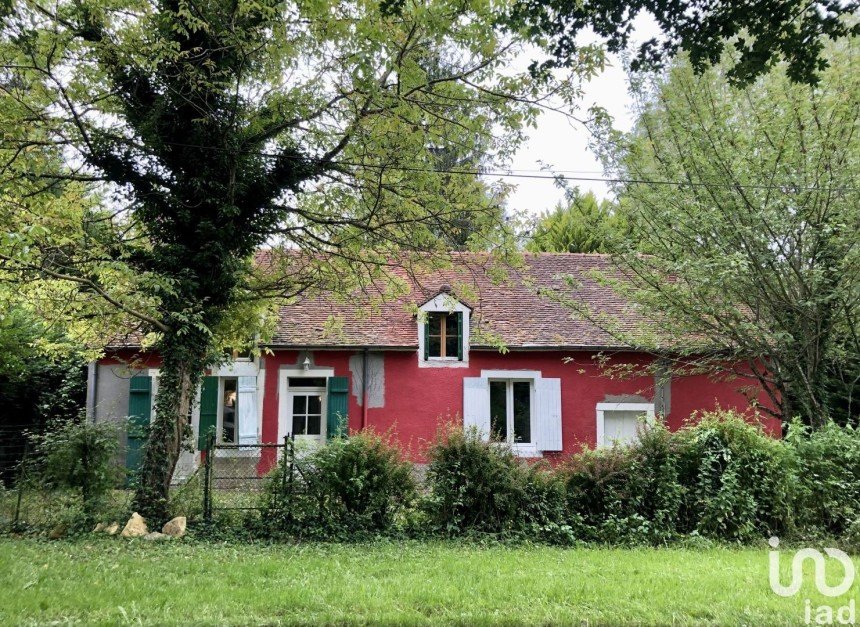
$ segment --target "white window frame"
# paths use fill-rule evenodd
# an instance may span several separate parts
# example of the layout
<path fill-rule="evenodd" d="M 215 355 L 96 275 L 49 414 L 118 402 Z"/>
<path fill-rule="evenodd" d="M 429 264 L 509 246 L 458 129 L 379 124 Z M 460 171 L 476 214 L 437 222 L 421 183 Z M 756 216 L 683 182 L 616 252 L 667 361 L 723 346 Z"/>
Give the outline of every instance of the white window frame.
<path fill-rule="evenodd" d="M 620 411 L 635 411 L 645 415 L 646 424 L 653 425 L 655 418 L 655 407 L 653 403 L 645 403 L 623 402 L 613 403 L 603 402 L 596 405 L 596 428 L 597 432 L 596 445 L 600 447 L 612 446 L 613 442 L 605 442 L 605 412 Z"/>
<path fill-rule="evenodd" d="M 279 369 L 278 376 L 278 443 L 283 443 L 285 435 L 292 430 L 292 395 L 289 386 L 289 378 L 323 377 L 327 380 L 335 375 L 334 368 L 322 368 L 314 367 L 307 370 L 303 369 Z M 322 399 L 321 434 L 320 438 L 322 442 L 326 442 L 327 432 L 327 400 L 328 390 L 320 387 Z M 313 392 L 318 388 L 301 388 L 301 391 Z M 300 437 L 319 437 L 317 436 L 296 436 Z"/>
<path fill-rule="evenodd" d="M 494 377 L 486 379 L 488 386 L 494 382 L 502 382 L 506 384 L 506 441 L 499 444 L 510 448 L 517 456 L 528 457 L 537 457 L 538 453 L 534 436 L 535 398 L 535 378 L 507 377 Z M 513 442 L 514 427 L 513 383 L 529 383 L 529 440 L 525 442 Z"/>
<path fill-rule="evenodd" d="M 218 376 L 218 396 L 216 420 L 216 427 L 217 443 L 231 445 L 238 444 L 239 434 L 238 405 L 238 376 Z M 236 392 L 237 396 L 234 408 L 234 419 L 235 441 L 225 441 L 223 436 L 224 432 L 223 417 L 224 403 L 225 381 L 228 377 L 236 381 Z"/>
<path fill-rule="evenodd" d="M 447 293 L 441 293 L 418 308 L 422 315 L 417 316 L 418 358 L 419 367 L 425 368 L 430 367 L 449 367 L 460 368 L 468 366 L 469 354 L 469 324 L 471 311 L 469 307 L 461 303 Z M 462 346 L 463 359 L 459 360 L 457 356 L 451 357 L 430 357 L 426 360 L 424 359 L 425 349 L 425 334 L 424 330 L 428 320 L 428 313 L 460 313 L 462 317 L 462 335 L 460 339 Z"/>

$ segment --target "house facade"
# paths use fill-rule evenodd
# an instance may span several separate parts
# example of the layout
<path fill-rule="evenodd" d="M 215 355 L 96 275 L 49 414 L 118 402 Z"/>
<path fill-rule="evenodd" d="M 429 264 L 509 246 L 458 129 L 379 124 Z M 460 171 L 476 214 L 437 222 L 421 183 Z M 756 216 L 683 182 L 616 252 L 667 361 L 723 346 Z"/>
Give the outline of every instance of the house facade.
<path fill-rule="evenodd" d="M 383 303 L 371 303 L 359 295 L 348 301 L 318 295 L 281 308 L 276 334 L 258 357 L 237 360 L 206 375 L 190 419 L 198 451 L 205 446 L 206 433 L 215 433 L 219 442 L 243 445 L 281 442 L 285 436 L 320 444 L 340 430 L 388 432 L 419 462 L 425 459 L 426 447 L 446 422 L 458 423 L 506 441 L 522 457 L 556 459 L 588 447 L 635 439 L 639 420 L 660 418 L 675 430 L 697 410 L 733 409 L 753 415 L 752 406 L 767 402 L 753 378 L 673 373 L 671 355 L 656 357 L 621 344 L 609 327 L 630 331 L 649 322 L 600 279 L 615 272 L 610 258 L 602 255 L 528 254 L 523 264 L 500 279 L 485 257 L 464 255 L 456 268 L 410 279 L 408 292 Z M 129 467 L 138 464 L 144 425 L 150 418 L 158 380 L 159 358 L 127 343 L 109 347 L 103 359 L 90 365 L 89 410 L 95 421 L 129 418 L 125 452 Z M 199 460 L 199 453 L 185 453 L 178 472 L 188 472 Z M 764 428 L 778 435 L 778 421 L 763 418 Z"/>

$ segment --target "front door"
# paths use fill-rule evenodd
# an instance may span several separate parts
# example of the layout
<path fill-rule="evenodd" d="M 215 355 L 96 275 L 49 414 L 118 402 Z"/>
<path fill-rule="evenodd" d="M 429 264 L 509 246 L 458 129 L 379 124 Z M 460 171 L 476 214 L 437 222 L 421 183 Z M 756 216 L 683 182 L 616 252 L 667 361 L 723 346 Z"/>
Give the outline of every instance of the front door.
<path fill-rule="evenodd" d="M 287 424 L 287 432 L 293 434 L 298 442 L 304 442 L 310 445 L 317 445 L 325 440 L 326 430 L 325 410 L 326 388 L 326 378 L 310 377 L 288 377 L 288 407 L 290 412 Z"/>

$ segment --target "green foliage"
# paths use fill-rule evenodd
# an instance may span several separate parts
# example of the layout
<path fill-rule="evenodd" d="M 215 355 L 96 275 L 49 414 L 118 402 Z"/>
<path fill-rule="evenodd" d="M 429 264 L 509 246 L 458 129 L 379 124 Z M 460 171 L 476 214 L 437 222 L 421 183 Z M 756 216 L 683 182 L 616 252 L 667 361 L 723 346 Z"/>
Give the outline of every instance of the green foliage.
<path fill-rule="evenodd" d="M 86 379 L 82 356 L 77 347 L 71 346 L 68 337 L 38 320 L 34 314 L 20 306 L 11 305 L 0 295 L 0 312 L 5 304 L 10 305 L 0 316 L 0 406 L 4 407 L 0 419 L 0 481 L 12 481 L 17 463 L 21 460 L 25 447 L 27 431 L 40 432 L 49 421 L 72 419 L 79 415 L 85 402 Z"/>
<path fill-rule="evenodd" d="M 832 536 L 839 536 L 847 533 L 854 538 L 855 545 L 860 545 L 860 474 L 860 431 L 851 427 L 843 428 L 831 423 L 813 432 L 796 423 L 790 428 L 787 440 L 796 452 L 798 467 L 798 490 L 796 511 L 801 529 Z"/>
<path fill-rule="evenodd" d="M 286 456 L 268 477 L 263 496 L 263 525 L 274 535 L 300 537 L 333 538 L 352 540 L 371 534 L 392 533 L 416 497 L 416 488 L 412 473 L 412 464 L 403 460 L 401 451 L 384 436 L 370 432 L 362 432 L 347 438 L 335 438 L 325 446 L 299 459 L 290 478 L 290 463 Z"/>
<path fill-rule="evenodd" d="M 678 479 L 678 457 L 669 432 L 659 423 L 651 428 L 641 430 L 639 443 L 632 446 L 622 446 L 584 451 L 571 457 L 562 469 L 567 481 L 567 498 L 570 511 L 581 515 L 587 539 L 602 542 L 641 543 L 660 543 L 673 539 L 677 532 L 677 518 L 681 502 L 682 488 Z"/>
<path fill-rule="evenodd" d="M 529 531 L 534 537 L 559 542 L 571 542 L 576 537 L 564 514 L 564 484 L 551 472 L 543 468 L 525 464 L 515 457 L 509 447 L 493 442 L 484 441 L 477 432 L 449 426 L 440 432 L 429 451 L 429 463 L 426 481 L 429 493 L 425 503 L 432 525 L 446 535 L 470 534 L 475 532 L 497 534 L 517 534 Z"/>
<path fill-rule="evenodd" d="M 577 190 L 565 204 L 559 203 L 553 211 L 544 213 L 533 223 L 525 249 L 531 252 L 604 253 L 612 252 L 617 246 L 631 243 L 632 234 L 627 231 L 623 215 L 619 211 L 619 205 L 606 200 L 599 201 L 591 190 L 582 196 Z"/>
<path fill-rule="evenodd" d="M 158 395 L 136 501 L 142 515 L 165 518 L 170 480 L 180 447 L 180 427 L 204 369 L 220 360 L 221 334 L 236 335 L 239 320 L 260 321 L 263 308 L 274 312 L 284 299 L 321 289 L 349 294 L 361 288 L 385 292 L 397 273 L 390 259 L 409 265 L 437 265 L 450 244 L 440 232 L 463 241 L 463 226 L 480 230 L 464 238 L 469 247 L 510 249 L 498 205 L 472 175 L 456 181 L 436 157 L 470 157 L 481 151 L 484 164 L 504 163 L 521 143 L 548 93 L 562 106 L 572 107 L 581 83 L 602 63 L 602 49 L 594 45 L 573 71 L 539 78 L 511 68 L 521 47 L 497 26 L 498 8 L 481 0 L 440 0 L 403 6 L 396 17 L 376 2 L 236 2 L 216 0 L 194 6 L 162 0 L 121 6 L 99 0 L 85 0 L 47 8 L 31 0 L 15 0 L 0 22 L 0 58 L 7 73 L 0 99 L 0 128 L 13 129 L 1 144 L 0 194 L 10 199 L 0 251 L 5 276 L 20 283 L 49 283 L 52 312 L 79 321 L 102 321 L 105 308 L 134 321 L 163 357 Z M 259 329 L 245 327 L 245 337 L 228 339 L 236 347 Z M 255 252 L 267 247 L 265 263 L 255 264 Z M 96 342 L 114 334 L 89 334 Z"/>
<path fill-rule="evenodd" d="M 764 388 L 766 397 L 760 408 L 787 422 L 796 416 L 816 427 L 832 419 L 844 425 L 857 421 L 860 374 L 860 298 L 860 247 L 856 246 L 860 222 L 860 193 L 855 176 L 860 162 L 860 61 L 855 40 L 828 45 L 825 56 L 831 63 L 816 89 L 792 83 L 785 67 L 778 67 L 743 91 L 730 86 L 724 64 L 697 77 L 689 60 L 681 59 L 666 72 L 633 81 L 638 120 L 630 134 L 605 134 L 602 154 L 615 177 L 636 181 L 617 186 L 626 217 L 638 239 L 636 249 L 618 257 L 624 280 L 605 279 L 652 318 L 647 331 L 623 326 L 626 320 L 596 320 L 624 342 L 660 351 L 670 345 L 678 354 L 681 368 L 749 377 Z M 663 181 L 667 184 L 643 184 L 638 181 Z"/>
<path fill-rule="evenodd" d="M 679 521 L 679 530 L 685 533 L 695 532 L 704 536 L 733 541 L 748 541 L 754 538 L 783 534 L 794 529 L 794 501 L 796 474 L 793 451 L 784 442 L 771 437 L 733 411 L 703 412 L 692 418 L 692 423 L 675 434 L 678 448 L 678 475 L 684 494 Z"/>
<path fill-rule="evenodd" d="M 741 3 L 730 0 L 540 0 L 517 0 L 504 20 L 513 26 L 524 29 L 549 51 L 551 59 L 538 66 L 543 71 L 576 63 L 580 46 L 578 34 L 588 27 L 606 40 L 610 52 L 621 52 L 627 49 L 634 31 L 634 20 L 644 12 L 653 17 L 662 29 L 662 36 L 646 41 L 639 46 L 632 63 L 634 69 L 660 66 L 668 58 L 682 50 L 688 52 L 698 72 L 719 60 L 725 48 L 732 50 L 737 57 L 727 73 L 733 84 L 748 84 L 784 60 L 787 72 L 792 81 L 817 84 L 822 70 L 828 66 L 828 58 L 822 54 L 826 40 L 857 35 L 860 31 L 856 19 L 856 3 L 831 1 L 800 6 L 776 0 L 757 0 Z M 402 5 L 404 0 L 385 0 L 389 4 Z"/>
<path fill-rule="evenodd" d="M 119 442 L 117 426 L 111 423 L 93 423 L 83 419 L 55 423 L 42 434 L 34 437 L 40 468 L 39 478 L 48 486 L 59 488 L 72 488 L 80 491 L 84 510 L 94 512 L 109 490 L 116 486 L 122 474 L 117 465 L 117 457 Z"/>

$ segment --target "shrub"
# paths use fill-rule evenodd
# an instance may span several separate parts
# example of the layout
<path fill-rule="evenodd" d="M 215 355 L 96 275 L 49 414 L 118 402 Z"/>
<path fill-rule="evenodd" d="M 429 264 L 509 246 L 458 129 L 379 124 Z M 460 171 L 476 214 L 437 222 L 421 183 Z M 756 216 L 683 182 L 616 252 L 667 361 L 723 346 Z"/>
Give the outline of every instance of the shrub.
<path fill-rule="evenodd" d="M 465 431 L 450 426 L 439 433 L 429 452 L 430 462 L 427 474 L 428 496 L 425 502 L 431 524 L 436 530 L 448 535 L 468 533 L 519 534 L 527 533 L 532 539 L 560 543 L 569 543 L 575 540 L 575 526 L 568 518 L 565 505 L 565 488 L 563 480 L 547 466 L 542 464 L 530 465 L 516 458 L 510 448 L 499 443 L 484 441 L 475 429 Z"/>
<path fill-rule="evenodd" d="M 56 423 L 48 428 L 45 433 L 33 437 L 40 464 L 39 476 L 48 487 L 79 489 L 84 511 L 92 515 L 109 490 L 120 482 L 122 471 L 116 463 L 119 440 L 117 426 L 111 423 L 94 423 L 84 419 Z"/>
<path fill-rule="evenodd" d="M 744 541 L 757 537 L 783 533 L 792 529 L 795 479 L 795 460 L 793 451 L 785 442 L 771 438 L 758 427 L 747 422 L 742 415 L 732 411 L 718 411 L 701 413 L 696 422 L 681 429 L 675 436 L 679 449 L 679 477 L 684 493 L 679 524 L 682 532 L 694 532 L 717 539 Z"/>
<path fill-rule="evenodd" d="M 681 502 L 682 491 L 678 481 L 678 458 L 671 435 L 662 425 L 658 424 L 648 429 L 641 430 L 639 442 L 628 446 L 617 446 L 584 451 L 571 457 L 565 465 L 568 508 L 572 515 L 577 515 L 581 518 L 586 539 L 599 542 L 650 543 L 666 542 L 675 535 L 677 517 Z"/>
<path fill-rule="evenodd" d="M 464 430 L 450 426 L 440 431 L 429 452 L 430 461 L 426 480 L 431 492 L 427 502 L 431 519 L 439 530 L 451 534 L 472 530 L 495 533 L 510 530 L 527 499 L 518 461 L 507 447 L 484 441 L 475 430 Z"/>
<path fill-rule="evenodd" d="M 521 514 L 522 520 L 520 525 L 530 539 L 555 544 L 569 545 L 580 541 L 583 536 L 583 523 L 581 517 L 576 514 L 571 514 L 567 507 L 565 476 L 543 462 L 522 467 L 523 488 L 526 498 Z"/>
<path fill-rule="evenodd" d="M 417 495 L 410 462 L 403 461 L 401 452 L 387 438 L 371 432 L 363 432 L 347 438 L 337 438 L 299 461 L 291 482 L 286 475 L 289 463 L 285 458 L 268 478 L 263 498 L 263 520 L 275 534 L 348 539 L 361 534 L 390 532 Z"/>
<path fill-rule="evenodd" d="M 796 452 L 798 467 L 798 488 L 795 509 L 800 518 L 799 525 L 805 530 L 831 535 L 844 535 L 853 523 L 860 518 L 860 431 L 850 427 L 841 427 L 832 423 L 812 433 L 800 424 L 792 424 L 786 439 Z"/>

